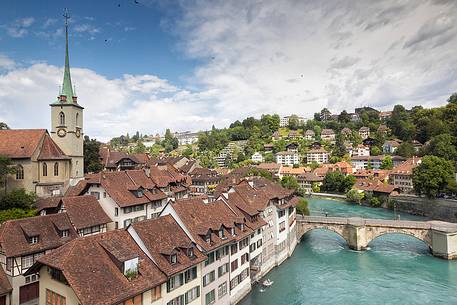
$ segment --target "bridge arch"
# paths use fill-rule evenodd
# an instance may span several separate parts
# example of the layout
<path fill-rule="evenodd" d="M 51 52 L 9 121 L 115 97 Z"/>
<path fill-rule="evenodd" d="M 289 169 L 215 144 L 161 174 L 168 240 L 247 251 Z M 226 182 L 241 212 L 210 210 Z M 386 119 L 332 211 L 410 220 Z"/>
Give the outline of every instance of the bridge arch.
<path fill-rule="evenodd" d="M 384 230 L 376 230 L 378 231 L 372 234 L 368 234 L 366 242 L 367 242 L 367 246 L 372 242 L 378 238 L 387 235 L 393 235 L 393 234 L 410 236 L 414 238 L 423 242 L 430 249 L 432 249 L 432 243 L 431 239 L 430 234 L 428 231 L 422 230 L 414 230 L 394 229 L 388 229 Z"/>
<path fill-rule="evenodd" d="M 306 226 L 302 227 L 302 229 L 300 233 L 300 240 L 308 233 L 312 231 L 317 230 L 329 231 L 335 233 L 340 237 L 349 245 L 349 241 L 347 239 L 344 235 L 343 231 L 340 227 L 336 226 L 316 225 L 309 225 L 311 226 Z"/>

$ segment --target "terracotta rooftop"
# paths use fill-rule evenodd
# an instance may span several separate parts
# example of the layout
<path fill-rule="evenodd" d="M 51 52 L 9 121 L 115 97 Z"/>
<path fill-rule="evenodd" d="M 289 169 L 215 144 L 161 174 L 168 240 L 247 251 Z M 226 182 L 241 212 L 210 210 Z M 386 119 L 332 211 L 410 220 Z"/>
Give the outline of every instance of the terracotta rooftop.
<path fill-rule="evenodd" d="M 12 287 L 5 272 L 3 268 L 0 268 L 0 296 L 1 296 L 8 293 L 12 291 Z"/>
<path fill-rule="evenodd" d="M 27 272 L 31 273 L 36 272 L 43 264 L 61 271 L 76 295 L 81 305 L 116 305 L 145 291 L 164 283 L 167 279 L 165 275 L 147 256 L 139 247 L 127 231 L 123 230 L 117 230 L 76 239 L 38 259 L 34 266 Z M 123 273 L 121 269 L 124 259 L 139 257 L 139 271 L 137 276 L 129 280 Z"/>
<path fill-rule="evenodd" d="M 412 175 L 412 172 L 414 168 L 420 164 L 421 160 L 420 158 L 414 157 L 409 159 L 408 159 L 399 165 L 393 168 L 391 172 L 392 175 Z"/>
<path fill-rule="evenodd" d="M 192 241 L 178 224 L 173 217 L 169 215 L 165 215 L 155 219 L 146 220 L 134 223 L 130 225 L 135 231 L 143 242 L 147 250 L 151 254 L 152 259 L 163 272 L 168 276 L 172 275 L 187 269 L 203 261 L 207 258 L 204 254 L 200 252 Z M 170 254 L 177 254 L 177 263 L 173 264 L 170 261 Z M 193 249 L 194 256 L 189 258 L 188 251 L 189 247 Z"/>
<path fill-rule="evenodd" d="M 0 225 L 0 241 L 1 249 L 7 257 L 13 257 L 26 255 L 56 248 L 77 237 L 77 234 L 73 227 L 67 214 L 65 213 L 60 213 L 43 216 L 39 216 L 15 220 L 7 220 Z M 29 239 L 34 236 L 38 236 L 38 242 L 34 244 L 29 243 Z M 62 237 L 61 232 L 67 229 L 69 233 L 68 237 Z"/>

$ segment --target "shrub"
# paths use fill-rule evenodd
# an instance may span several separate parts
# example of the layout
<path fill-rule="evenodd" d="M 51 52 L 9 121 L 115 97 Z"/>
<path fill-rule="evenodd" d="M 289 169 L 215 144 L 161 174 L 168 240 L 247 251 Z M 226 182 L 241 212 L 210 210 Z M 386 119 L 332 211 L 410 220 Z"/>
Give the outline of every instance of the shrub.
<path fill-rule="evenodd" d="M 308 201 L 306 199 L 302 198 L 300 198 L 299 202 L 296 207 L 297 213 L 305 216 L 310 214 L 308 206 Z"/>

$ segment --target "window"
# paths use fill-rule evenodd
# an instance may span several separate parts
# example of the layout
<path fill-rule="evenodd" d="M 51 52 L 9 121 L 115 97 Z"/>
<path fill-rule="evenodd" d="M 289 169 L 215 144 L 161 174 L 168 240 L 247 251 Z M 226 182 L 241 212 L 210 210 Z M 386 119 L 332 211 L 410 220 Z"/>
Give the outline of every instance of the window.
<path fill-rule="evenodd" d="M 29 239 L 29 243 L 31 244 L 35 244 L 38 243 L 39 239 L 39 236 L 31 236 Z"/>
<path fill-rule="evenodd" d="M 58 176 L 59 174 L 59 166 L 58 162 L 55 162 L 54 165 L 54 176 Z"/>
<path fill-rule="evenodd" d="M 65 230 L 61 231 L 61 237 L 68 237 L 69 235 L 69 230 Z"/>
<path fill-rule="evenodd" d="M 207 255 L 208 257 L 209 258 L 205 261 L 204 265 L 207 266 L 211 264 L 215 261 L 215 252 L 212 252 Z"/>
<path fill-rule="evenodd" d="M 90 192 L 90 196 L 91 195 L 97 198 L 98 201 L 100 198 L 100 193 L 98 192 Z"/>
<path fill-rule="evenodd" d="M 204 287 L 207 286 L 207 285 L 215 280 L 215 271 L 212 271 L 203 276 L 203 285 Z"/>
<path fill-rule="evenodd" d="M 47 176 L 47 163 L 43 163 L 42 168 L 42 174 L 43 176 Z"/>
<path fill-rule="evenodd" d="M 194 251 L 194 249 L 192 248 L 190 248 L 187 250 L 187 254 L 189 258 L 193 258 L 195 256 Z"/>
<path fill-rule="evenodd" d="M 64 126 L 65 124 L 65 114 L 62 112 L 60 112 L 59 115 L 59 122 L 60 126 Z"/>
<path fill-rule="evenodd" d="M 66 303 L 66 298 L 48 289 L 46 289 L 46 304 L 44 305 L 65 305 Z"/>
<path fill-rule="evenodd" d="M 249 255 L 250 254 L 246 253 L 242 255 L 241 258 L 241 265 L 242 265 L 247 262 L 249 261 Z"/>
<path fill-rule="evenodd" d="M 225 295 L 227 294 L 227 282 L 225 282 L 220 285 L 219 284 L 218 291 L 218 297 L 219 299 Z"/>
<path fill-rule="evenodd" d="M 227 273 L 229 270 L 229 264 L 227 263 L 223 265 L 219 267 L 218 268 L 218 277 L 220 277 Z"/>
<path fill-rule="evenodd" d="M 243 239 L 243 240 L 239 242 L 239 248 L 240 250 L 243 249 L 249 245 L 249 240 L 250 239 L 247 238 Z"/>
<path fill-rule="evenodd" d="M 183 305 L 185 304 L 184 299 L 184 295 L 181 295 L 177 297 L 168 302 L 167 305 Z"/>
<path fill-rule="evenodd" d="M 226 238 L 224 234 L 224 231 L 222 227 L 219 231 L 219 238 L 224 239 Z"/>
<path fill-rule="evenodd" d="M 250 246 L 250 252 L 254 252 L 256 249 L 256 243 L 252 243 Z"/>
<path fill-rule="evenodd" d="M 234 260 L 236 261 L 231 262 L 231 270 L 232 272 L 236 270 L 238 267 L 238 259 Z"/>
<path fill-rule="evenodd" d="M 259 239 L 257 242 L 257 248 L 261 247 L 262 245 L 262 239 Z"/>
<path fill-rule="evenodd" d="M 107 197 L 107 193 L 105 192 L 103 192 L 103 198 L 106 198 Z"/>
<path fill-rule="evenodd" d="M 185 271 L 184 275 L 185 279 L 185 283 L 188 283 L 193 280 L 197 277 L 197 267 L 192 267 L 192 268 Z"/>
<path fill-rule="evenodd" d="M 205 303 L 206 305 L 213 304 L 215 301 L 215 290 L 213 290 L 211 291 L 205 295 Z"/>
<path fill-rule="evenodd" d="M 185 293 L 185 304 L 186 304 L 190 303 L 196 299 L 200 296 L 200 287 L 198 286 L 196 286 Z"/>
<path fill-rule="evenodd" d="M 76 126 L 79 126 L 79 113 L 76 113 L 75 122 Z"/>
<path fill-rule="evenodd" d="M 278 212 L 278 218 L 280 218 L 284 216 L 285 216 L 285 210 L 281 210 L 279 211 Z"/>
<path fill-rule="evenodd" d="M 231 245 L 231 253 L 233 256 L 236 252 L 237 254 L 238 248 L 238 244 L 235 244 Z"/>
<path fill-rule="evenodd" d="M 34 257 L 33 254 L 31 255 L 23 256 L 21 260 L 21 266 L 23 270 L 29 268 L 33 265 L 34 261 Z"/>
<path fill-rule="evenodd" d="M 172 264 L 176 264 L 177 262 L 177 256 L 176 254 L 172 254 L 170 257 L 170 263 Z"/>
<path fill-rule="evenodd" d="M 115 214 L 114 212 L 115 216 L 118 216 L 119 212 L 119 209 L 117 208 L 115 208 Z"/>
<path fill-rule="evenodd" d="M 285 225 L 285 221 L 282 221 L 279 226 L 279 232 L 283 232 L 286 228 Z"/>
<path fill-rule="evenodd" d="M 23 180 L 24 178 L 24 170 L 22 166 L 23 165 L 17 165 L 16 168 L 16 179 L 19 180 Z"/>
<path fill-rule="evenodd" d="M 167 282 L 167 292 L 169 292 L 183 285 L 184 283 L 184 275 L 185 274 L 181 273 L 170 278 Z"/>
<path fill-rule="evenodd" d="M 6 261 L 6 269 L 7 271 L 11 271 L 13 267 L 13 258 L 7 258 Z"/>
<path fill-rule="evenodd" d="M 229 252 L 229 248 L 228 246 L 224 246 L 226 247 L 221 248 L 216 251 L 216 259 L 218 260 L 226 256 L 226 254 L 227 256 Z"/>
<path fill-rule="evenodd" d="M 161 285 L 159 285 L 151 289 L 151 300 L 153 301 L 157 300 L 161 298 Z"/>

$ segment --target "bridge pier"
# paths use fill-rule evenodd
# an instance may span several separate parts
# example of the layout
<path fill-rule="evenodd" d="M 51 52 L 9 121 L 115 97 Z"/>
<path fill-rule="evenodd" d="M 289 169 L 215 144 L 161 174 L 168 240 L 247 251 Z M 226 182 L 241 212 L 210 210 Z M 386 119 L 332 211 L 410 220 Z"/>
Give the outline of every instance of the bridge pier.
<path fill-rule="evenodd" d="M 432 230 L 432 246 L 431 251 L 434 256 L 449 260 L 457 259 L 457 233 L 447 232 Z"/>
<path fill-rule="evenodd" d="M 366 229 L 362 219 L 353 218 L 353 219 L 348 220 L 348 224 L 345 226 L 343 234 L 347 242 L 350 249 L 358 251 L 366 250 L 368 243 Z"/>

